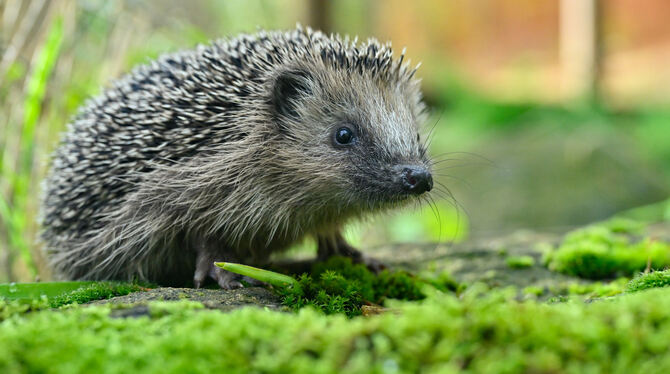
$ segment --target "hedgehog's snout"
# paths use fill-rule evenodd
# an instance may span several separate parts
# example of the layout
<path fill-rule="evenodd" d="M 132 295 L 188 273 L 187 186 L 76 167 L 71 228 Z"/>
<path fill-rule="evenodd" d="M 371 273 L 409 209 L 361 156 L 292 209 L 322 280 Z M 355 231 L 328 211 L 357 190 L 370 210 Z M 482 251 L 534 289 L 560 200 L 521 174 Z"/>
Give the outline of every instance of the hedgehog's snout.
<path fill-rule="evenodd" d="M 429 170 L 422 166 L 414 165 L 398 165 L 393 168 L 396 175 L 395 180 L 399 183 L 403 191 L 410 194 L 420 195 L 431 190 L 433 186 L 433 179 Z"/>

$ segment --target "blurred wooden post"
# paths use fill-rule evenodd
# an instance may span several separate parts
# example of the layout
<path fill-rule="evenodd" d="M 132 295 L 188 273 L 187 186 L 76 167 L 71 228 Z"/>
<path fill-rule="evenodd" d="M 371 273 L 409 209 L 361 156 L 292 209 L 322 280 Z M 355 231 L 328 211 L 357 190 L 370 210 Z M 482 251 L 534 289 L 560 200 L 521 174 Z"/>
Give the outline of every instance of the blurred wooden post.
<path fill-rule="evenodd" d="M 563 90 L 566 97 L 575 98 L 585 98 L 598 99 L 600 92 L 600 82 L 602 55 L 601 51 L 602 41 L 601 28 L 602 6 L 602 0 L 560 0 L 560 55 L 562 72 Z"/>
<path fill-rule="evenodd" d="M 327 34 L 332 32 L 332 0 L 308 0 L 309 4 L 309 18 L 310 22 L 309 26 L 316 30 L 319 30 Z"/>

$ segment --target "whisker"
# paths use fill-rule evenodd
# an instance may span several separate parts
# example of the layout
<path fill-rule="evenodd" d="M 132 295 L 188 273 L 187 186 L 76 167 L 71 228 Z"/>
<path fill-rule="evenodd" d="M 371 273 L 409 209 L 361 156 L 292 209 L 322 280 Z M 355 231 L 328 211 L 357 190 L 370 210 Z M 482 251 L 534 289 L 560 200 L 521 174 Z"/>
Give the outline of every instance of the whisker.
<path fill-rule="evenodd" d="M 439 208 L 432 196 L 428 196 L 427 199 L 431 205 L 432 204 L 435 208 L 434 212 L 435 210 L 436 217 L 438 221 L 439 228 L 437 240 L 438 244 L 441 240 L 442 234 L 442 224 L 441 215 L 439 211 Z"/>
<path fill-rule="evenodd" d="M 434 176 L 453 179 L 464 184 L 465 185 L 470 189 L 474 188 L 473 187 L 472 184 L 463 178 L 457 177 L 452 175 L 440 173 L 433 173 Z"/>
<path fill-rule="evenodd" d="M 482 163 L 475 162 L 471 163 L 467 163 L 452 165 L 444 165 L 439 168 L 435 169 L 437 171 L 441 171 L 450 169 L 463 167 L 478 166 L 491 166 L 493 165 Z"/>
<path fill-rule="evenodd" d="M 425 141 L 424 146 L 427 150 L 432 144 L 432 142 L 434 138 L 434 131 L 437 125 L 440 121 L 444 112 L 445 108 L 442 108 L 438 117 L 436 121 L 435 121 L 428 134 Z"/>
<path fill-rule="evenodd" d="M 449 151 L 451 152 L 446 152 L 433 156 L 433 158 L 436 158 L 445 156 L 458 155 L 462 155 L 471 156 L 482 160 L 492 164 L 496 164 L 496 162 L 482 155 L 476 153 L 464 151 Z"/>
<path fill-rule="evenodd" d="M 468 219 L 472 219 L 467 209 L 461 204 L 456 199 L 451 191 L 447 186 L 442 183 L 438 181 L 435 182 L 438 186 L 437 192 L 444 192 L 439 189 L 442 188 L 446 190 L 445 192 L 449 197 L 450 198 L 446 201 L 452 201 L 452 202 L 457 205 L 453 207 L 458 210 L 460 208 L 466 215 Z"/>

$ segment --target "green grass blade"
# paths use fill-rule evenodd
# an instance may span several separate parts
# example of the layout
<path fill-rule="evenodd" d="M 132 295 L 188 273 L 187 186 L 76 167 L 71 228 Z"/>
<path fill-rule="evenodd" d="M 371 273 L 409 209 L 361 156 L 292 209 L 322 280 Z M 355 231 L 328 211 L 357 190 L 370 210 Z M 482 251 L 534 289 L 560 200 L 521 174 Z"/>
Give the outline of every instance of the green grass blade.
<path fill-rule="evenodd" d="M 225 270 L 252 278 L 279 287 L 286 287 L 292 285 L 297 284 L 297 280 L 289 276 L 282 274 L 249 266 L 235 263 L 221 262 L 217 262 L 215 265 Z"/>
<path fill-rule="evenodd" d="M 32 151 L 33 139 L 35 128 L 41 113 L 42 102 L 46 89 L 47 83 L 57 60 L 62 42 L 63 36 L 63 29 L 62 20 L 59 16 L 54 22 L 50 30 L 46 41 L 39 53 L 35 66 L 29 78 L 27 92 L 24 104 L 24 123 L 22 131 L 21 146 L 22 152 L 26 158 L 22 159 L 23 167 L 30 166 L 32 153 L 27 151 Z"/>
<path fill-rule="evenodd" d="M 37 274 L 37 268 L 33 259 L 30 247 L 24 237 L 28 224 L 25 210 L 31 194 L 31 187 L 35 182 L 31 180 L 32 167 L 34 155 L 35 132 L 42 110 L 42 103 L 46 91 L 46 87 L 58 57 L 63 38 L 63 23 L 60 17 L 55 20 L 50 29 L 46 40 L 40 49 L 28 80 L 26 94 L 23 105 L 24 109 L 17 170 L 11 177 L 11 195 L 4 203 L 2 215 L 5 222 L 10 240 L 10 248 L 19 254 L 21 258 L 33 276 Z"/>

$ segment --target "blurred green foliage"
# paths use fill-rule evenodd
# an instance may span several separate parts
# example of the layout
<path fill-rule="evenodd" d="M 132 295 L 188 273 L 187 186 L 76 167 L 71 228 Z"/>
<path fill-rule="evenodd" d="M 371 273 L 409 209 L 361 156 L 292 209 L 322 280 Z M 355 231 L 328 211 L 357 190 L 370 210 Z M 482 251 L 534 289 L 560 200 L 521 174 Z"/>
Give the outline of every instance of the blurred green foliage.
<path fill-rule="evenodd" d="M 254 372 L 275 373 L 359 373 L 382 372 L 404 373 L 423 372 L 523 373 L 601 372 L 605 373 L 666 372 L 670 369 L 667 352 L 667 342 L 670 337 L 670 292 L 668 287 L 617 297 L 608 302 L 583 303 L 570 301 L 548 305 L 534 301 L 518 302 L 515 293 L 504 290 L 489 291 L 475 285 L 460 295 L 436 294 L 421 303 L 396 303 L 392 305 L 396 312 L 373 317 L 348 319 L 342 316 L 327 316 L 309 309 L 294 314 L 247 308 L 227 313 L 203 309 L 202 304 L 187 302 L 149 304 L 150 315 L 134 318 L 110 318 L 111 306 L 76 307 L 57 312 L 45 311 L 25 313 L 30 307 L 0 302 L 0 314 L 5 320 L 0 325 L 0 371 L 68 373 L 83 372 L 143 372 L 148 373 L 207 372 L 218 370 L 234 373 Z"/>
<path fill-rule="evenodd" d="M 587 301 L 614 296 L 623 293 L 625 290 L 630 278 L 622 277 L 613 280 L 590 282 L 568 282 L 559 286 L 552 290 L 556 295 L 566 295 L 569 297 L 576 297 L 580 300 L 583 299 Z"/>
<path fill-rule="evenodd" d="M 42 111 L 42 102 L 46 91 L 46 87 L 58 56 L 63 37 L 63 30 L 62 19 L 55 20 L 43 45 L 38 52 L 36 60 L 28 78 L 23 107 L 23 117 L 18 154 L 16 154 L 16 166 L 12 172 L 4 163 L 11 162 L 3 156 L 0 160 L 0 173 L 8 185 L 9 195 L 8 201 L 0 194 L 0 217 L 5 224 L 9 241 L 8 249 L 18 253 L 33 277 L 37 274 L 37 269 L 34 263 L 29 245 L 30 241 L 23 236 L 28 225 L 27 220 L 34 218 L 27 213 L 31 191 L 28 185 L 33 182 L 34 148 L 34 140 L 36 127 Z M 10 83 L 20 75 L 20 69 L 15 68 L 9 70 L 8 75 Z"/>

